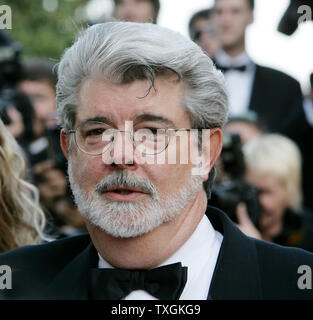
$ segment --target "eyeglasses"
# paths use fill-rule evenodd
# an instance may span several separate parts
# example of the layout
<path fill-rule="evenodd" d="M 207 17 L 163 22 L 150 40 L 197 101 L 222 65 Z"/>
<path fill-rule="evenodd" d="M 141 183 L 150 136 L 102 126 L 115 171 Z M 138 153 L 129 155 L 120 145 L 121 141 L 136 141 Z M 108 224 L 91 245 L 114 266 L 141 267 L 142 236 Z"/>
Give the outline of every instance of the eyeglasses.
<path fill-rule="evenodd" d="M 164 151 L 168 146 L 172 137 L 174 136 L 177 131 L 184 131 L 189 132 L 193 129 L 178 129 L 146 128 L 133 131 L 125 131 L 119 130 L 109 127 L 105 123 L 96 121 L 88 121 L 78 126 L 77 129 L 68 130 L 67 133 L 74 134 L 76 146 L 83 152 L 92 156 L 98 156 L 110 150 L 116 140 L 118 134 L 124 133 L 128 133 L 131 142 L 136 150 L 146 155 L 155 155 Z"/>

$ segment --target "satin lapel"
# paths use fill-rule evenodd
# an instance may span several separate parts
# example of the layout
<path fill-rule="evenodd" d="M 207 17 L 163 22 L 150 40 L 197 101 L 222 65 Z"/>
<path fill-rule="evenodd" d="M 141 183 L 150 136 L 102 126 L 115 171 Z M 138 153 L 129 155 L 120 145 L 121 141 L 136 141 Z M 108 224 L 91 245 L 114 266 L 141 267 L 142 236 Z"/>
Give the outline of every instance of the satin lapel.
<path fill-rule="evenodd" d="M 80 254 L 59 273 L 52 281 L 45 291 L 44 291 L 42 299 L 55 300 L 84 300 L 88 299 L 88 286 L 89 282 L 88 273 L 89 268 L 96 267 L 98 259 L 97 253 L 92 243 L 90 243 L 86 249 Z"/>
<path fill-rule="evenodd" d="M 253 82 L 251 96 L 249 105 L 249 109 L 258 112 L 260 112 L 260 105 L 259 101 L 263 101 L 262 96 L 263 92 L 262 83 L 262 79 L 261 70 L 259 65 L 256 65 L 255 73 Z"/>
<path fill-rule="evenodd" d="M 222 233 L 224 237 L 216 266 L 214 272 L 209 292 L 208 299 L 217 300 L 238 300 L 242 299 L 253 300 L 261 299 L 262 297 L 260 278 L 256 248 L 253 240 L 247 237 L 237 229 L 228 217 L 222 212 L 214 208 L 209 208 L 207 214 L 214 228 Z"/>
<path fill-rule="evenodd" d="M 261 298 L 261 289 L 258 266 L 257 255 L 253 240 L 245 236 L 236 228 L 228 217 L 222 212 L 214 208 L 208 208 L 207 214 L 214 228 L 222 233 L 224 237 L 219 256 L 214 272 L 208 296 L 208 299 L 217 300 L 236 299 L 250 299 L 252 300 Z M 88 269 L 92 267 L 96 267 L 98 259 L 96 250 L 91 242 L 90 245 L 70 263 L 52 280 L 50 284 L 43 292 L 41 299 L 60 300 L 83 300 L 88 299 Z"/>

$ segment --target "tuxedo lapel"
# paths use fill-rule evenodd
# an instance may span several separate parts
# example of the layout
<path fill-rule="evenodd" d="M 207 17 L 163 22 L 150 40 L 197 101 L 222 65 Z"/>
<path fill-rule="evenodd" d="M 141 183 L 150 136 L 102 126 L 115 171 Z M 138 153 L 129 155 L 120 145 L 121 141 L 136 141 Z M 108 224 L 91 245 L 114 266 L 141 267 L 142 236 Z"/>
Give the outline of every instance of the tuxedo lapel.
<path fill-rule="evenodd" d="M 249 239 L 238 230 L 224 213 L 214 208 L 208 207 L 207 214 L 214 228 L 222 233 L 224 237 L 216 266 L 214 272 L 208 296 L 208 300 L 241 299 L 261 299 L 261 290 L 256 249 L 253 240 Z M 41 299 L 58 300 L 88 300 L 89 273 L 88 269 L 97 267 L 98 256 L 96 250 L 91 242 L 86 249 L 76 257 L 59 272 L 44 291 Z"/>
<path fill-rule="evenodd" d="M 56 276 L 45 290 L 43 294 L 43 299 L 54 300 L 88 300 L 88 290 L 89 280 L 88 276 L 90 267 L 91 268 L 97 267 L 98 256 L 96 250 L 91 242 L 86 249 L 73 260 L 60 272 Z"/>
<path fill-rule="evenodd" d="M 235 300 L 245 299 L 252 300 L 261 299 L 262 295 L 256 248 L 253 240 L 247 237 L 236 228 L 228 217 L 222 212 L 216 209 L 209 208 L 207 214 L 214 228 L 222 233 L 224 236 L 218 259 L 214 272 L 209 292 L 208 299 L 219 300 L 226 300 L 230 299 Z"/>
<path fill-rule="evenodd" d="M 251 96 L 249 105 L 249 109 L 250 109 L 258 113 L 263 111 L 264 110 L 260 110 L 260 101 L 263 101 L 262 96 L 264 93 L 262 85 L 262 71 L 260 66 L 256 65 L 255 73 L 252 88 Z M 263 108 L 265 107 L 267 106 L 263 106 Z"/>

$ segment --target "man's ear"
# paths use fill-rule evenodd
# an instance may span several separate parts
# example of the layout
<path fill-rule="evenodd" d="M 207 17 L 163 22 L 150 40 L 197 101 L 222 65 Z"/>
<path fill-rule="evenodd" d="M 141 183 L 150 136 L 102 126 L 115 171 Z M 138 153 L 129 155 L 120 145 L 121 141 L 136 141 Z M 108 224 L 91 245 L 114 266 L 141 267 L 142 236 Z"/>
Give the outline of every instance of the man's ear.
<path fill-rule="evenodd" d="M 69 156 L 69 136 L 63 128 L 60 133 L 60 142 L 62 150 L 67 160 Z"/>
<path fill-rule="evenodd" d="M 202 144 L 201 157 L 202 159 L 201 174 L 203 181 L 207 180 L 210 172 L 214 165 L 220 154 L 222 149 L 223 139 L 223 135 L 221 129 L 217 128 L 207 130 L 202 130 Z"/>

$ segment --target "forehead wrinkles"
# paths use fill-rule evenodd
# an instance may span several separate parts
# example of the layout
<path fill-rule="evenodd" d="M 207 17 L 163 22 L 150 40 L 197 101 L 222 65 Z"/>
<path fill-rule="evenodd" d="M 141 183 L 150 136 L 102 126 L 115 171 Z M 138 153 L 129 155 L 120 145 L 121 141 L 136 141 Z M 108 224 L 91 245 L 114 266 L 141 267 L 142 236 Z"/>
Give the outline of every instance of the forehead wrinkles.
<path fill-rule="evenodd" d="M 149 80 L 137 80 L 129 84 L 118 85 L 94 79 L 88 79 L 82 84 L 78 94 L 78 103 L 76 121 L 82 121 L 88 118 L 103 115 L 109 118 L 122 121 L 127 121 L 132 120 L 140 114 L 146 113 L 157 114 L 161 115 L 165 118 L 169 118 L 170 112 L 173 107 L 178 106 L 183 112 L 188 113 L 184 107 L 184 86 L 181 82 L 173 81 L 169 78 L 157 77 L 155 87 L 151 87 Z M 178 117 L 177 112 L 173 116 L 173 121 Z"/>
<path fill-rule="evenodd" d="M 154 96 L 152 93 L 146 96 L 149 89 L 149 84 L 143 85 L 141 80 L 141 86 L 132 84 L 114 85 L 114 84 L 94 79 L 87 79 L 81 86 L 78 96 L 78 109 L 77 107 L 78 118 L 84 117 L 85 113 L 94 116 L 104 113 L 109 117 L 117 117 L 122 114 L 130 114 L 135 109 L 134 107 L 146 109 L 145 105 L 149 105 L 149 101 L 153 100 Z M 145 96 L 145 98 L 140 98 Z"/>

